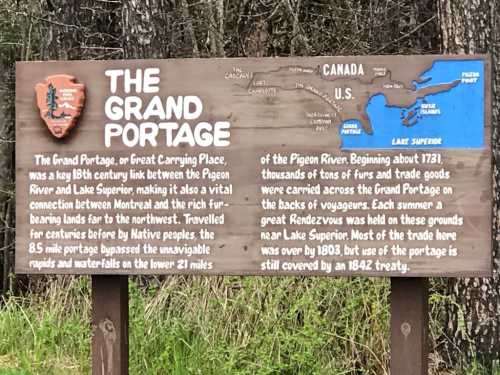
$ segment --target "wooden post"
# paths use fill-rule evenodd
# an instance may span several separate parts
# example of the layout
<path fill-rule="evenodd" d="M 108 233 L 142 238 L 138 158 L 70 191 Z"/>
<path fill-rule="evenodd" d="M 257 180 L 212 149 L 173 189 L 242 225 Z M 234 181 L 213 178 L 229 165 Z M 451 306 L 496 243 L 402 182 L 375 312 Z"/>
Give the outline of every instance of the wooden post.
<path fill-rule="evenodd" d="M 92 275 L 92 375 L 128 375 L 128 326 L 129 322 L 128 305 L 128 276 Z"/>
<path fill-rule="evenodd" d="M 391 338 L 391 348 L 390 371 L 391 375 L 428 375 L 428 278 L 391 278 L 391 318 L 390 322 Z"/>

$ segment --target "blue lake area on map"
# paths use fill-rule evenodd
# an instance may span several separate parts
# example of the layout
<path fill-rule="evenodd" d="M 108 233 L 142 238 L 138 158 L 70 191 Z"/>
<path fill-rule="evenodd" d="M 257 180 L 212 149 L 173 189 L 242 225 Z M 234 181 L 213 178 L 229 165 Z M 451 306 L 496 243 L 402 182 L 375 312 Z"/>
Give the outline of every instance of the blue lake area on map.
<path fill-rule="evenodd" d="M 366 134 L 358 120 L 345 120 L 339 130 L 342 141 L 342 149 L 395 149 L 446 148 L 484 148 L 484 60 L 436 60 L 430 69 L 421 74 L 419 83 L 413 82 L 417 90 L 426 87 L 450 83 L 459 80 L 459 84 L 451 89 L 420 98 L 411 106 L 406 108 L 387 105 L 386 97 L 382 94 L 376 94 L 371 97 L 365 110 L 372 124 L 373 134 Z"/>

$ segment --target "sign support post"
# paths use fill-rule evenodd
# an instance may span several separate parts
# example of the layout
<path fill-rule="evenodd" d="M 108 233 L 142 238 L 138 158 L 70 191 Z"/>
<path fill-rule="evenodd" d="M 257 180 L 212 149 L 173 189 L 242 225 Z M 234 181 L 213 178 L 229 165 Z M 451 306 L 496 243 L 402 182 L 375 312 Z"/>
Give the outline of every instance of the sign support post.
<path fill-rule="evenodd" d="M 128 327 L 129 323 L 128 300 L 128 276 L 116 275 L 92 275 L 92 375 L 128 375 L 128 361 L 129 357 L 128 348 Z"/>
<path fill-rule="evenodd" d="M 395 375 L 399 374 L 412 375 L 428 375 L 428 278 L 391 278 L 391 299 L 390 338 L 391 351 L 390 368 L 390 373 Z"/>

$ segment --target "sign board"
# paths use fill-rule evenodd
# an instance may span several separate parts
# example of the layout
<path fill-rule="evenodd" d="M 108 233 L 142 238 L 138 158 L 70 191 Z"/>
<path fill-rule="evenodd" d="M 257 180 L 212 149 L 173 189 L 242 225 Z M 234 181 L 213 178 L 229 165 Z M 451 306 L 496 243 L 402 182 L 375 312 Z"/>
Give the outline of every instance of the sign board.
<path fill-rule="evenodd" d="M 449 56 L 410 56 L 209 59 L 36 62 L 17 63 L 16 122 L 16 271 L 20 273 L 119 274 L 347 275 L 398 276 L 487 276 L 491 274 L 491 230 L 492 194 L 490 144 L 491 122 L 491 63 L 487 55 Z"/>

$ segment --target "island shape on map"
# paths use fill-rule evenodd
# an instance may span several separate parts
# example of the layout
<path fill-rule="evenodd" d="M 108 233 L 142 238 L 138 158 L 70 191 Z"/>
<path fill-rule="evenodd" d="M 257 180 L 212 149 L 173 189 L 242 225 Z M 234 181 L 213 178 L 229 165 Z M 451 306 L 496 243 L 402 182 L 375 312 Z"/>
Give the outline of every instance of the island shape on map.
<path fill-rule="evenodd" d="M 366 110 L 367 104 L 373 96 L 381 94 L 386 97 L 386 105 L 403 109 L 411 108 L 418 100 L 428 96 L 451 90 L 459 84 L 460 80 L 417 88 L 414 83 L 423 83 L 429 79 L 419 78 L 432 67 L 432 62 L 425 64 L 414 64 L 413 69 L 411 67 L 399 66 L 394 72 L 380 64 L 371 64 L 351 63 L 324 64 L 313 67 L 294 65 L 284 66 L 265 72 L 254 72 L 248 85 L 248 89 L 271 88 L 284 91 L 300 90 L 318 97 L 330 106 L 335 112 L 340 125 L 346 120 L 358 120 L 367 134 L 372 134 L 373 130 L 371 122 Z M 414 114 L 411 110 L 407 116 L 401 119 L 401 125 L 410 126 Z M 335 87 L 339 90 L 338 95 L 334 94 Z"/>

